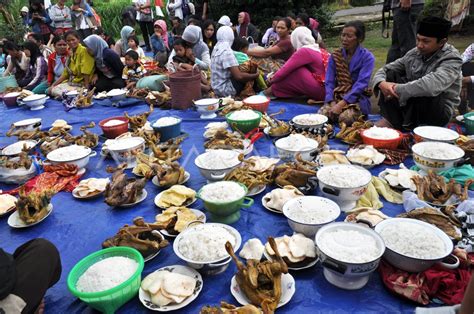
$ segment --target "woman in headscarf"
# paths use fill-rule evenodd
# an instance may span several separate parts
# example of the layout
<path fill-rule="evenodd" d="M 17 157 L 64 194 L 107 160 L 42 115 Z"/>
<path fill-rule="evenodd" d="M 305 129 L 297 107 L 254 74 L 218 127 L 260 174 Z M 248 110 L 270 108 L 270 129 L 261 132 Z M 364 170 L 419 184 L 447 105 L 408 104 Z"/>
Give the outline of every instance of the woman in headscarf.
<path fill-rule="evenodd" d="M 66 32 L 65 37 L 70 53 L 64 66 L 64 70 L 60 78 L 53 83 L 49 89 L 49 93 L 54 97 L 61 97 L 65 91 L 79 90 L 82 88 L 88 88 L 93 75 L 94 74 L 95 64 L 94 58 L 89 55 L 86 48 L 81 43 L 80 35 L 75 31 L 69 30 L 71 31 Z"/>
<path fill-rule="evenodd" d="M 113 50 L 109 48 L 107 42 L 97 35 L 92 35 L 83 40 L 89 54 L 94 57 L 95 61 L 96 71 L 91 80 L 91 85 L 96 88 L 96 92 L 108 91 L 113 89 L 122 88 L 126 85 L 125 84 L 122 78 L 122 74 L 124 66 L 119 57 Z"/>
<path fill-rule="evenodd" d="M 344 122 L 349 126 L 361 115 L 368 116 L 371 108 L 370 98 L 372 91 L 369 87 L 369 85 L 375 61 L 374 55 L 368 50 L 361 45 L 365 37 L 365 27 L 362 21 L 352 21 L 345 24 L 342 30 L 341 35 L 342 48 L 336 49 L 330 57 L 325 79 L 326 83 L 326 90 L 325 105 L 318 111 L 322 114 L 326 114 L 333 122 Z"/>
<path fill-rule="evenodd" d="M 154 59 L 158 62 L 161 67 L 166 63 L 168 57 L 168 53 L 170 49 L 166 22 L 163 20 L 157 20 L 154 24 L 154 33 L 151 37 L 151 42 L 152 50 L 154 55 Z"/>
<path fill-rule="evenodd" d="M 114 50 L 120 57 L 124 57 L 126 52 L 129 48 L 128 43 L 128 38 L 131 36 L 135 35 L 135 31 L 131 26 L 125 25 L 122 29 L 120 33 L 121 38 L 115 43 Z"/>
<path fill-rule="evenodd" d="M 213 49 L 217 41 L 216 36 L 216 28 L 215 24 L 213 20 L 205 20 L 202 25 L 203 38 L 209 49 L 210 53 L 211 55 L 213 50 Z"/>
<path fill-rule="evenodd" d="M 225 26 L 221 26 L 217 32 L 217 44 L 216 44 L 212 54 L 211 65 L 211 85 L 216 95 L 220 97 L 233 96 L 240 94 L 245 85 L 246 82 L 257 79 L 258 73 L 251 74 L 249 73 L 244 73 L 239 70 L 239 64 L 231 48 L 231 46 L 234 40 L 234 33 L 231 27 Z"/>
<path fill-rule="evenodd" d="M 219 27 L 224 26 L 232 27 L 232 23 L 230 19 L 227 15 L 223 15 L 218 21 L 218 25 Z"/>
<path fill-rule="evenodd" d="M 190 25 L 185 28 L 183 33 L 182 38 L 187 43 L 189 47 L 186 52 L 186 57 L 199 66 L 200 69 L 205 71 L 209 69 L 211 61 L 210 56 L 209 49 L 202 39 L 202 32 L 200 27 L 194 25 Z M 168 62 L 167 67 L 171 66 L 173 62 L 173 58 L 175 55 L 174 49 L 168 58 Z"/>
<path fill-rule="evenodd" d="M 238 25 L 236 26 L 236 30 L 239 37 L 244 37 L 248 39 L 248 36 L 252 38 L 254 43 L 257 43 L 259 40 L 259 33 L 256 27 L 251 23 L 250 16 L 247 12 L 240 12 L 238 15 Z"/>
<path fill-rule="evenodd" d="M 323 101 L 325 94 L 324 79 L 329 58 L 329 54 L 317 44 L 308 27 L 298 27 L 291 33 L 291 42 L 296 51 L 280 70 L 279 70 L 267 81 L 271 85 L 264 93 L 268 96 L 274 96 L 282 98 L 287 98 L 304 96 L 317 101 Z"/>
<path fill-rule="evenodd" d="M 288 18 L 282 18 L 277 23 L 276 28 L 279 38 L 278 42 L 273 46 L 266 48 L 261 47 L 250 49 L 247 54 L 252 57 L 252 60 L 258 64 L 261 71 L 266 75 L 272 72 L 275 72 L 282 67 L 285 62 L 290 58 L 294 51 L 290 38 L 291 22 Z"/>

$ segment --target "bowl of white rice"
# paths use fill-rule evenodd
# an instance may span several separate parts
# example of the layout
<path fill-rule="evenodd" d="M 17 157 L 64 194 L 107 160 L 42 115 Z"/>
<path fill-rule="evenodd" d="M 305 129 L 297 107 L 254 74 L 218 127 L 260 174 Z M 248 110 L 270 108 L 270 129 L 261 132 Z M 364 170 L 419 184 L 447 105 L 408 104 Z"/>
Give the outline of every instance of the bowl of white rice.
<path fill-rule="evenodd" d="M 244 133 L 247 133 L 258 127 L 260 123 L 262 117 L 262 113 L 258 111 L 246 109 L 244 110 L 239 110 L 231 112 L 226 115 L 226 119 L 228 124 L 231 128 L 235 130 L 237 129 Z"/>
<path fill-rule="evenodd" d="M 203 201 L 205 208 L 210 212 L 212 221 L 228 224 L 231 224 L 240 219 L 240 210 L 242 207 L 247 208 L 253 204 L 253 198 L 246 197 L 248 190 L 246 186 L 238 182 L 230 181 L 220 181 L 205 185 L 198 191 L 197 196 L 199 198 Z"/>
<path fill-rule="evenodd" d="M 145 141 L 142 137 L 134 136 L 132 137 L 125 137 L 118 139 L 114 140 L 110 145 L 107 145 L 107 149 L 110 153 L 110 154 L 117 164 L 127 163 L 127 169 L 135 167 L 137 163 L 137 154 L 141 153 L 145 151 Z"/>
<path fill-rule="evenodd" d="M 328 119 L 329 118 L 324 115 L 314 113 L 316 114 L 306 114 L 298 115 L 292 118 L 292 122 L 293 122 L 295 127 L 300 128 L 306 129 L 309 128 L 316 128 L 314 129 L 321 128 L 327 121 L 328 123 Z"/>
<path fill-rule="evenodd" d="M 300 197 L 294 198 L 284 204 L 283 209 L 283 213 L 287 219 L 290 226 L 294 232 L 301 233 L 310 238 L 314 237 L 317 231 L 323 226 L 335 221 L 339 216 L 341 211 L 338 205 L 333 201 L 326 198 L 315 196 L 304 196 Z"/>
<path fill-rule="evenodd" d="M 137 294 L 141 281 L 141 274 L 144 267 L 144 261 L 140 252 L 133 248 L 127 247 L 114 247 L 101 250 L 91 254 L 84 258 L 75 265 L 68 275 L 67 282 L 68 288 L 71 293 L 96 310 L 106 313 L 113 313 Z"/>
<path fill-rule="evenodd" d="M 320 168 L 317 173 L 317 177 L 319 182 L 319 188 L 323 196 L 335 201 L 340 207 L 342 211 L 348 211 L 352 209 L 361 196 L 365 193 L 372 178 L 371 173 L 366 169 L 359 166 L 343 164 L 336 165 L 330 165 Z"/>
<path fill-rule="evenodd" d="M 154 131 L 160 134 L 160 141 L 163 142 L 167 141 L 170 139 L 177 137 L 181 134 L 181 125 L 182 119 L 178 117 L 170 116 L 165 117 L 160 118 L 152 124 Z"/>
<path fill-rule="evenodd" d="M 275 143 L 277 150 L 279 158 L 285 161 L 294 161 L 297 154 L 301 154 L 301 158 L 304 160 L 310 161 L 314 159 L 314 153 L 317 151 L 319 144 L 316 140 L 306 137 L 300 134 L 290 134 L 289 136 L 278 139 Z"/>
<path fill-rule="evenodd" d="M 315 242 L 318 249 L 318 255 L 321 261 L 325 278 L 332 284 L 340 288 L 351 290 L 359 289 L 366 285 L 372 272 L 376 270 L 380 260 L 385 251 L 385 245 L 380 235 L 371 229 L 358 224 L 342 222 L 328 224 L 317 231 Z"/>
<path fill-rule="evenodd" d="M 426 172 L 430 171 L 439 172 L 447 170 L 457 166 L 457 164 L 461 161 L 462 163 L 465 152 L 460 147 L 450 144 L 442 142 L 432 142 L 430 141 L 426 142 L 421 142 L 412 146 L 413 158 L 418 167 Z"/>
<path fill-rule="evenodd" d="M 218 274 L 224 271 L 228 266 L 231 260 L 225 248 L 225 243 L 229 240 L 235 252 L 239 249 L 242 241 L 240 233 L 234 228 L 225 224 L 215 223 L 206 223 L 204 224 L 191 225 L 178 235 L 173 244 L 173 249 L 175 253 L 179 258 L 188 263 L 189 266 L 205 274 L 209 275 Z"/>
<path fill-rule="evenodd" d="M 428 141 L 433 141 L 450 143 L 454 143 L 458 139 L 460 135 L 455 131 L 448 128 L 441 127 L 437 126 L 419 126 L 414 129 L 413 132 L 415 135 L 415 140 Z"/>
<path fill-rule="evenodd" d="M 239 159 L 239 153 L 235 151 L 231 150 L 215 149 L 217 150 L 208 150 L 204 153 L 199 155 L 195 160 L 195 164 L 198 169 L 203 177 L 210 181 L 215 181 L 222 180 L 228 173 L 241 164 L 241 162 Z"/>
<path fill-rule="evenodd" d="M 452 252 L 453 248 L 453 244 L 449 237 L 440 229 L 428 223 L 416 219 L 402 218 L 391 218 L 383 221 L 376 225 L 375 230 L 384 240 L 386 247 L 384 258 L 388 262 L 397 268 L 403 270 L 410 272 L 420 272 L 426 270 L 436 263 L 440 262 Z"/>

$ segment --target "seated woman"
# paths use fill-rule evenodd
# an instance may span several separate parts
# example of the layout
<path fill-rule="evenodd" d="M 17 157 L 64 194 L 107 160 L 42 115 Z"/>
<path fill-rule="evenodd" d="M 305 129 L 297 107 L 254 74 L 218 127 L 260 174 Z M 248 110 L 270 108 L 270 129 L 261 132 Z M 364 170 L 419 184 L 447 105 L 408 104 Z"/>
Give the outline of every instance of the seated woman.
<path fill-rule="evenodd" d="M 208 70 L 210 66 L 211 61 L 209 51 L 209 49 L 202 39 L 202 32 L 200 27 L 194 25 L 190 25 L 185 28 L 182 38 L 186 43 L 187 47 L 191 47 L 193 49 L 187 49 L 186 56 L 191 59 L 191 61 L 198 65 L 201 70 Z M 172 51 L 168 59 L 167 69 L 172 63 L 173 58 L 176 52 Z"/>
<path fill-rule="evenodd" d="M 342 48 L 336 49 L 331 56 L 326 74 L 326 91 L 325 104 L 318 112 L 325 115 L 333 122 L 344 122 L 349 126 L 362 114 L 367 117 L 371 109 L 370 96 L 373 94 L 369 86 L 371 75 L 374 68 L 375 59 L 372 53 L 361 45 L 365 37 L 365 27 L 362 21 L 352 21 L 345 24 L 342 30 L 341 36 Z"/>
<path fill-rule="evenodd" d="M 113 89 L 119 89 L 126 86 L 122 77 L 124 66 L 119 56 L 114 51 L 109 48 L 107 43 L 102 38 L 97 35 L 91 35 L 84 40 L 84 44 L 87 48 L 89 54 L 94 57 L 96 70 L 91 80 L 91 86 L 96 88 L 96 92 L 109 91 Z"/>
<path fill-rule="evenodd" d="M 128 43 L 128 38 L 135 35 L 135 31 L 131 26 L 125 25 L 122 29 L 120 33 L 120 39 L 115 43 L 114 50 L 117 54 L 120 57 L 124 57 L 126 52 L 129 48 Z"/>
<path fill-rule="evenodd" d="M 86 49 L 80 42 L 80 35 L 75 31 L 70 31 L 66 32 L 65 37 L 70 51 L 70 55 L 66 61 L 65 68 L 60 78 L 55 81 L 50 87 L 49 92 L 53 97 L 61 97 L 65 91 L 79 90 L 82 88 L 89 88 L 90 83 L 92 76 L 94 73 L 95 63 L 94 58 L 90 56 Z"/>
<path fill-rule="evenodd" d="M 290 37 L 291 21 L 287 18 L 282 18 L 277 23 L 276 30 L 280 40 L 273 46 L 266 48 L 262 48 L 260 47 L 248 50 L 248 55 L 259 65 L 259 69 L 263 71 L 265 75 L 276 71 L 281 68 L 286 61 L 290 58 L 294 51 Z"/>
<path fill-rule="evenodd" d="M 68 56 L 68 51 L 67 44 L 66 40 L 63 35 L 56 35 L 53 39 L 52 43 L 53 43 L 55 51 L 48 58 L 47 67 L 47 80 L 43 82 L 32 91 L 37 94 L 44 94 L 51 85 L 61 77 L 64 71 L 66 63 Z"/>
<path fill-rule="evenodd" d="M 239 37 L 243 37 L 247 39 L 250 37 L 252 38 L 254 43 L 258 43 L 259 39 L 259 32 L 257 29 L 251 22 L 249 13 L 245 12 L 240 12 L 238 15 L 238 24 L 236 27 L 236 31 Z"/>
<path fill-rule="evenodd" d="M 231 27 L 225 26 L 221 26 L 217 32 L 217 43 L 214 49 L 211 60 L 211 85 L 216 95 L 220 97 L 233 96 L 240 94 L 244 87 L 246 82 L 257 79 L 258 73 L 251 74 L 249 73 L 244 73 L 239 70 L 239 64 L 231 48 L 231 46 L 234 40 L 234 33 Z"/>
<path fill-rule="evenodd" d="M 154 55 L 154 59 L 158 62 L 159 66 L 163 67 L 166 63 L 168 58 L 168 53 L 170 49 L 166 22 L 163 20 L 157 20 L 154 24 L 154 33 L 151 37 L 151 42 L 152 50 Z"/>
<path fill-rule="evenodd" d="M 23 50 L 25 54 L 29 59 L 28 67 L 23 78 L 18 81 L 18 85 L 23 88 L 32 91 L 40 84 L 46 79 L 47 67 L 46 61 L 42 55 L 40 51 L 38 46 L 32 42 L 28 41 L 23 44 L 24 49 Z"/>
<path fill-rule="evenodd" d="M 291 41 L 296 51 L 280 70 L 279 70 L 267 81 L 271 86 L 263 92 L 270 97 L 274 96 L 284 98 L 305 96 L 318 101 L 324 100 L 325 95 L 324 80 L 329 57 L 329 53 L 320 47 L 316 42 L 310 30 L 306 27 L 298 27 L 291 33 Z"/>
<path fill-rule="evenodd" d="M 18 46 L 14 43 L 10 41 L 4 42 L 4 49 L 7 53 L 6 61 L 7 67 L 3 74 L 5 76 L 14 75 L 16 80 L 20 80 L 24 76 L 29 64 L 29 59 L 24 52 L 20 50 Z"/>

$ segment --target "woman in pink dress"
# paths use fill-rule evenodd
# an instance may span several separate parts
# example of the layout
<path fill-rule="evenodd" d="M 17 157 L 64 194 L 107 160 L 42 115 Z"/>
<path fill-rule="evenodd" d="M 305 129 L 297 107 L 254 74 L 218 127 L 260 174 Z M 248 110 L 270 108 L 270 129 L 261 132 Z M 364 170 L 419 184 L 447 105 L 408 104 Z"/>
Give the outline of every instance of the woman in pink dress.
<path fill-rule="evenodd" d="M 324 82 L 325 74 L 329 58 L 329 53 L 317 44 L 308 27 L 298 27 L 291 33 L 291 42 L 296 51 L 280 70 L 279 70 L 269 79 L 270 87 L 264 91 L 265 95 L 272 97 L 286 98 L 299 97 L 306 97 L 318 101 L 324 100 L 325 94 Z"/>

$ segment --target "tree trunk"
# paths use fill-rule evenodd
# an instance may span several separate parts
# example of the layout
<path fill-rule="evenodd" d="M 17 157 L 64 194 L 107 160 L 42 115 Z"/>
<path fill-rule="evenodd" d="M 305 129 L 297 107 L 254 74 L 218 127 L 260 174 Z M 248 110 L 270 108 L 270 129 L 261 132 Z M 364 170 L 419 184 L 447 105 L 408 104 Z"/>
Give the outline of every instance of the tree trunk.
<path fill-rule="evenodd" d="M 0 5 L 0 12 L 2 15 L 7 25 L 13 30 L 15 27 L 15 22 L 14 18 L 11 13 L 7 10 L 7 8 L 2 5 Z"/>

